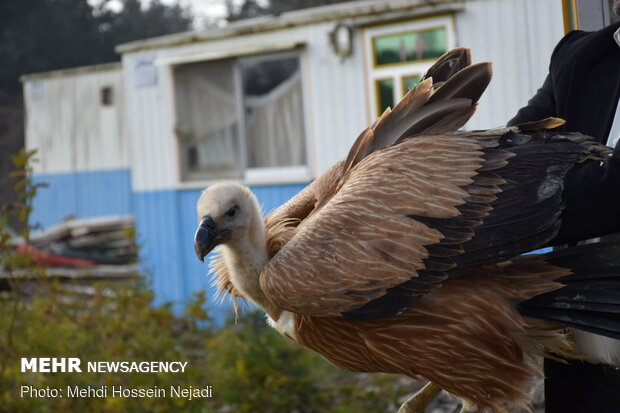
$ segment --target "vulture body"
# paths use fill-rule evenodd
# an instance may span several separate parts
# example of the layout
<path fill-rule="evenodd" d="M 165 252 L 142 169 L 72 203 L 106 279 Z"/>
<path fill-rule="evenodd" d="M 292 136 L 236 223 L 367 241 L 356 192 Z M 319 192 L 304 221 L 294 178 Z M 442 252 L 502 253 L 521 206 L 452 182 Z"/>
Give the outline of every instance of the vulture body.
<path fill-rule="evenodd" d="M 540 374 L 537 357 L 546 354 L 620 364 L 620 355 L 612 351 L 602 355 L 588 346 L 579 346 L 568 326 L 603 336 L 614 346 L 620 336 L 620 248 L 615 245 L 589 245 L 543 255 L 519 255 L 548 243 L 559 230 L 564 174 L 578 162 L 602 162 L 610 152 L 581 134 L 562 134 L 547 130 L 562 124 L 560 119 L 548 119 L 515 127 L 469 132 L 457 130 L 468 120 L 491 77 L 490 64 L 471 65 L 468 49 L 456 49 L 443 56 L 429 71 L 422 82 L 360 135 L 346 157 L 263 221 L 257 200 L 245 186 L 224 182 L 205 189 L 197 204 L 199 226 L 194 240 L 200 260 L 219 244 L 220 259 L 215 260 L 215 279 L 221 293 L 249 300 L 264 309 L 272 325 L 285 336 L 317 352 L 336 365 L 352 371 L 395 373 L 425 378 L 464 400 L 471 411 L 505 412 L 514 407 L 528 408 L 534 377 Z"/>

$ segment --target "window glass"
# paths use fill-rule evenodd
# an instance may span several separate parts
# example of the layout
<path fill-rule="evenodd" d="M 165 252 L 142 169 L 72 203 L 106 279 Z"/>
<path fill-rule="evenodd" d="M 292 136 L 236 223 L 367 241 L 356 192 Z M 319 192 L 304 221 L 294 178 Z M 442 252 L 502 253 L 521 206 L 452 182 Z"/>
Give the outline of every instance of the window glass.
<path fill-rule="evenodd" d="M 406 75 L 402 77 L 403 87 L 404 94 L 405 93 L 409 91 L 413 88 L 413 87 L 418 85 L 421 79 L 422 75 L 418 74 L 416 75 Z"/>
<path fill-rule="evenodd" d="M 431 29 L 422 31 L 416 31 L 379 36 L 373 39 L 374 61 L 375 66 L 380 66 L 400 63 L 413 62 L 419 60 L 435 59 L 445 53 L 448 47 L 447 43 L 447 35 L 445 27 Z"/>
<path fill-rule="evenodd" d="M 100 89 L 100 97 L 101 105 L 104 106 L 112 106 L 113 104 L 113 87 L 111 86 L 106 86 Z"/>
<path fill-rule="evenodd" d="M 176 126 L 175 130 L 180 146 L 182 169 L 184 179 L 212 179 L 242 177 L 240 152 L 237 135 L 239 129 L 236 109 L 232 60 L 214 62 L 204 62 L 179 66 L 175 71 Z"/>
<path fill-rule="evenodd" d="M 244 178 L 248 169 L 261 169 L 306 166 L 306 157 L 302 87 L 299 59 L 295 54 L 276 55 L 185 64 L 177 66 L 174 73 L 176 116 L 175 132 L 178 139 L 182 174 L 182 180 L 207 180 L 229 178 Z"/>
<path fill-rule="evenodd" d="M 376 80 L 376 87 L 378 99 L 378 110 L 379 116 L 386 109 L 389 107 L 394 108 L 394 94 L 393 92 L 394 82 L 392 78 L 387 79 L 382 79 Z"/>
<path fill-rule="evenodd" d="M 264 168 L 306 165 L 306 156 L 303 117 L 302 88 L 299 61 L 297 57 L 274 58 L 247 60 L 242 63 L 241 68 L 245 122 L 245 138 L 248 168 Z"/>
<path fill-rule="evenodd" d="M 454 46 L 453 19 L 451 15 L 444 15 L 427 18 L 404 21 L 368 27 L 363 30 L 364 46 L 367 58 L 365 63 L 370 97 L 369 101 L 371 118 L 380 116 L 387 107 L 394 107 L 405 94 L 420 82 L 421 77 L 441 55 Z"/>

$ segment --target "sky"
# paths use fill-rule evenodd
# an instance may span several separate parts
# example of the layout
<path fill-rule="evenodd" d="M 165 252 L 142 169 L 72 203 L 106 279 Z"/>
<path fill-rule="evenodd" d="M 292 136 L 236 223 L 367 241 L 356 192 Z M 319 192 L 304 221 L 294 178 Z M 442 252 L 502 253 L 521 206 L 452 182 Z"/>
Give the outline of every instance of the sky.
<path fill-rule="evenodd" d="M 223 20 L 227 14 L 227 10 L 225 4 L 225 0 L 159 0 L 164 4 L 168 5 L 178 3 L 187 8 L 189 8 L 194 16 L 194 28 L 199 29 L 211 24 L 224 24 Z M 119 8 L 121 4 L 121 0 L 109 0 L 109 7 L 113 9 Z M 238 5 L 242 4 L 244 0 L 233 0 L 233 4 Z M 259 0 L 258 4 L 263 5 L 268 3 L 268 0 Z M 141 0 L 143 4 L 148 4 L 152 0 Z M 103 0 L 89 0 L 93 3 L 96 3 Z"/>

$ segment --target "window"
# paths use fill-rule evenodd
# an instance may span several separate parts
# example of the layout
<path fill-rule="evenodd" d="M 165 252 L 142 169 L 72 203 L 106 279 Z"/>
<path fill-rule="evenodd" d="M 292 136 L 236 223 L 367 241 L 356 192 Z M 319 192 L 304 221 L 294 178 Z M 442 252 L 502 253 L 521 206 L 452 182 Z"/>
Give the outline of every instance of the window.
<path fill-rule="evenodd" d="M 227 178 L 245 179 L 255 183 L 260 175 L 264 181 L 291 180 L 291 173 L 307 177 L 307 169 L 302 86 L 299 56 L 295 53 L 195 63 L 177 66 L 174 73 L 176 105 L 176 133 L 181 151 L 182 179 L 187 180 L 207 180 Z"/>
<path fill-rule="evenodd" d="M 435 28 L 423 30 L 377 36 L 372 39 L 374 66 L 380 67 L 392 64 L 398 64 L 438 58 L 447 51 L 447 30 L 444 26 Z"/>
<path fill-rule="evenodd" d="M 297 166 L 304 165 L 306 160 L 304 133 L 301 78 L 298 58 L 293 57 L 274 59 L 254 59 L 242 61 L 240 66 L 243 85 L 243 99 L 245 119 L 247 162 L 247 168 L 263 168 Z"/>
<path fill-rule="evenodd" d="M 368 70 L 371 94 L 371 117 L 379 116 L 387 107 L 393 107 L 406 92 L 419 83 L 422 76 L 437 58 L 453 47 L 454 43 L 453 23 L 450 16 L 444 16 L 433 18 L 416 20 L 408 22 L 372 27 L 365 30 L 365 38 Z"/>
<path fill-rule="evenodd" d="M 111 106 L 113 103 L 113 90 L 112 86 L 105 86 L 100 89 L 100 97 L 101 105 L 104 106 Z"/>

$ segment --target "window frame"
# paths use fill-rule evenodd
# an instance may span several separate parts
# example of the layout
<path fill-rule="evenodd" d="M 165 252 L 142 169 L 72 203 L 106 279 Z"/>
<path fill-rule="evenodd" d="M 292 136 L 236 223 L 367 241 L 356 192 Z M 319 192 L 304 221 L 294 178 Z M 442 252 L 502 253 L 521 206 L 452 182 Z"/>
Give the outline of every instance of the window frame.
<path fill-rule="evenodd" d="M 456 26 L 454 13 L 448 13 L 426 17 L 418 18 L 366 27 L 363 32 L 363 45 L 365 53 L 366 83 L 369 100 L 367 107 L 369 124 L 373 122 L 381 113 L 380 101 L 375 81 L 390 78 L 394 79 L 394 99 L 395 105 L 404 94 L 405 90 L 404 78 L 416 74 L 424 74 L 437 59 L 425 59 L 409 62 L 400 62 L 376 66 L 374 39 L 384 36 L 395 35 L 445 28 L 447 40 L 447 50 L 454 48 L 456 43 Z"/>
<path fill-rule="evenodd" d="M 260 54 L 246 55 L 230 57 L 233 61 L 232 76 L 235 100 L 235 109 L 237 120 L 237 132 L 235 137 L 239 150 L 241 177 L 219 178 L 199 177 L 200 173 L 187 171 L 187 166 L 184 162 L 186 157 L 184 153 L 186 147 L 177 138 L 176 143 L 179 174 L 177 181 L 179 189 L 185 189 L 202 188 L 214 182 L 225 180 L 239 181 L 247 185 L 275 185 L 299 183 L 306 183 L 312 180 L 310 160 L 311 138 L 309 133 L 308 86 L 305 61 L 307 57 L 304 49 L 293 49 L 291 50 L 265 52 Z M 304 165 L 287 167 L 248 168 L 247 137 L 242 72 L 243 64 L 254 63 L 271 60 L 275 58 L 298 58 L 301 82 L 302 100 L 302 128 L 304 135 L 305 156 Z M 174 106 L 175 114 L 178 109 L 175 101 Z M 206 63 L 220 59 L 201 61 Z M 202 63 L 193 61 L 186 64 Z M 174 89 L 174 78 L 172 84 Z M 174 66 L 183 64 L 179 63 Z"/>
<path fill-rule="evenodd" d="M 244 182 L 257 185 L 268 184 L 274 182 L 280 182 L 284 179 L 286 183 L 291 182 L 310 181 L 308 133 L 308 127 L 306 93 L 303 69 L 302 55 L 298 50 L 291 51 L 279 52 L 248 56 L 243 56 L 236 59 L 234 77 L 236 96 L 237 116 L 239 120 L 239 127 L 240 131 L 238 135 L 240 142 L 243 177 Z M 302 129 L 304 133 L 305 159 L 305 165 L 283 167 L 249 168 L 248 163 L 245 109 L 243 90 L 242 67 L 245 64 L 259 63 L 266 61 L 273 60 L 274 57 L 284 59 L 297 57 L 298 61 L 301 80 L 302 102 Z"/>
<path fill-rule="evenodd" d="M 170 66 L 170 83 L 172 88 L 171 92 L 172 100 L 171 105 L 173 116 L 173 124 L 175 125 L 173 135 L 175 139 L 175 143 L 177 166 L 177 177 L 176 182 L 179 187 L 186 188 L 200 187 L 201 183 L 210 182 L 216 182 L 224 180 L 239 180 L 243 175 L 242 167 L 237 167 L 240 172 L 240 177 L 235 177 L 231 176 L 227 177 L 221 177 L 203 178 L 205 172 L 197 171 L 191 171 L 189 168 L 189 157 L 182 139 L 179 135 L 177 128 L 178 114 L 178 103 L 176 93 L 175 73 L 179 66 L 210 63 L 223 64 L 227 61 L 230 61 L 231 70 L 235 71 L 235 58 L 227 58 L 199 61 L 190 61 L 186 63 L 180 63 Z M 236 86 L 234 76 L 231 80 L 236 100 Z M 234 137 L 237 146 L 240 146 L 239 137 L 238 132 Z M 240 125 L 237 123 L 237 129 Z M 236 101 L 235 103 L 235 111 L 236 109 Z"/>

